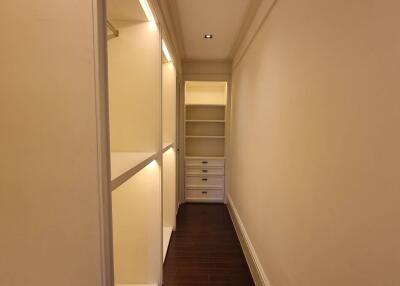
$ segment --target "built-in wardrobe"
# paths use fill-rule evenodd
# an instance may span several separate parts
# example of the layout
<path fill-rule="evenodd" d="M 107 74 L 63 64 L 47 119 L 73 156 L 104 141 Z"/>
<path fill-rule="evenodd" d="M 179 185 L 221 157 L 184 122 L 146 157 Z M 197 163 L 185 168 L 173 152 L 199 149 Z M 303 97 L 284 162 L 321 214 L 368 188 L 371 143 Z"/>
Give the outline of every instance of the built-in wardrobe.
<path fill-rule="evenodd" d="M 176 131 L 176 71 L 159 27 L 146 13 L 151 13 L 138 1 L 110 1 L 107 14 L 109 31 L 108 38 L 109 111 L 112 187 L 113 246 L 114 254 L 114 277 L 116 284 L 131 285 L 152 283 L 159 284 L 162 280 L 162 264 L 166 254 L 172 231 L 175 226 L 176 204 L 176 157 L 175 153 Z"/>
<path fill-rule="evenodd" d="M 225 196 L 224 192 L 225 188 L 225 158 L 227 142 L 226 140 L 228 115 L 227 96 L 227 82 L 219 81 L 186 81 L 185 86 L 184 116 L 185 152 L 185 201 L 190 202 L 224 202 Z"/>
<path fill-rule="evenodd" d="M 0 245 L 0 285 L 14 286 L 27 285 L 33 286 L 142 285 L 162 285 L 162 269 L 171 233 L 175 227 L 176 203 L 176 89 L 177 75 L 175 63 L 167 48 L 171 47 L 150 1 L 138 0 L 78 1 L 26 1 L 18 0 L 11 3 L 1 2 L 0 7 L 2 28 L 11 24 L 13 32 L 8 40 L 2 44 L 0 88 L 1 97 L 0 112 L 2 130 L 7 134 L 3 139 L 0 166 L 5 171 L 0 177 L 0 220 L 3 230 Z"/>

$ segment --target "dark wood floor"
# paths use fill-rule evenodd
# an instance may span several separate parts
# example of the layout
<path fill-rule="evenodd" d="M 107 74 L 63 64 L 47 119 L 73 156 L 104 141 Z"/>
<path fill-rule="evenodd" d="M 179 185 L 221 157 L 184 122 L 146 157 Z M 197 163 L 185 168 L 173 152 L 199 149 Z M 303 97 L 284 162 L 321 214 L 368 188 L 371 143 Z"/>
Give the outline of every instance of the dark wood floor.
<path fill-rule="evenodd" d="M 177 220 L 177 231 L 173 233 L 164 266 L 164 286 L 197 286 L 204 285 L 223 286 L 227 285 L 238 286 L 247 286 L 254 285 L 252 278 L 233 226 L 226 206 L 222 204 L 183 204 L 180 208 Z"/>

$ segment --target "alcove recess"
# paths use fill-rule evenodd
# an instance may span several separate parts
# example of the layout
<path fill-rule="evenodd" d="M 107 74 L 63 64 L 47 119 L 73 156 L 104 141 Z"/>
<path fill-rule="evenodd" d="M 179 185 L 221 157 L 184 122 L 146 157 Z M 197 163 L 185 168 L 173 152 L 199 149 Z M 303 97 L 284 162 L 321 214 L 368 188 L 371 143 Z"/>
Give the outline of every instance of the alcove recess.
<path fill-rule="evenodd" d="M 213 82 L 189 81 L 185 83 L 185 201 L 190 202 L 217 202 L 219 203 L 224 201 L 225 176 L 225 144 L 227 89 L 227 82 Z"/>
<path fill-rule="evenodd" d="M 109 21 L 108 42 L 109 127 L 110 131 L 112 202 L 114 269 L 115 285 L 161 284 L 162 247 L 161 178 L 160 155 L 162 151 L 161 123 L 161 36 L 157 25 L 147 18 L 138 0 L 108 0 L 107 15 Z"/>
<path fill-rule="evenodd" d="M 176 145 L 176 72 L 173 62 L 169 62 L 163 55 L 162 74 L 162 118 L 163 158 L 162 172 L 163 196 L 163 261 L 165 259 L 172 232 L 175 228 L 176 222 Z"/>
<path fill-rule="evenodd" d="M 186 82 L 185 89 L 185 134 L 186 142 L 185 147 L 186 157 L 224 157 L 225 151 L 225 114 L 227 95 L 226 82 Z"/>

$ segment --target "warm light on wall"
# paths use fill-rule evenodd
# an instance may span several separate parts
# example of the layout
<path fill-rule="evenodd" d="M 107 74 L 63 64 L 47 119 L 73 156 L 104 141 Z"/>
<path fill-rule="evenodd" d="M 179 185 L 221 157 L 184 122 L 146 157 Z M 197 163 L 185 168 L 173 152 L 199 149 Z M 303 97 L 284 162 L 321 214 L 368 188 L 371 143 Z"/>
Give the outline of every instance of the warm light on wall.
<path fill-rule="evenodd" d="M 158 165 L 157 161 L 155 160 L 151 161 L 147 166 L 149 168 L 153 169 L 157 167 Z"/>
<path fill-rule="evenodd" d="M 164 149 L 164 153 L 174 153 L 174 149 L 173 146 L 168 147 L 165 151 Z"/>
<path fill-rule="evenodd" d="M 151 10 L 150 6 L 147 1 L 148 0 L 139 0 L 139 1 L 146 16 L 149 22 L 156 24 L 155 18 Z"/>
<path fill-rule="evenodd" d="M 162 50 L 165 57 L 168 62 L 171 62 L 172 60 L 172 58 L 166 45 L 163 39 L 162 41 Z"/>

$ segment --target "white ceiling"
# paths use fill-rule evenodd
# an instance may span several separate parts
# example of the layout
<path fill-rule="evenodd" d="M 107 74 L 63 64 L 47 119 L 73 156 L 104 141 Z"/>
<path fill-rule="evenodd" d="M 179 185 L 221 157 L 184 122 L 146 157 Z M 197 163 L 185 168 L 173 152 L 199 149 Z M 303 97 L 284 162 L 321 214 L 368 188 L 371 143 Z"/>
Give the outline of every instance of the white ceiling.
<path fill-rule="evenodd" d="M 181 32 L 185 59 L 206 60 L 225 60 L 231 58 L 231 52 L 241 31 L 241 27 L 249 16 L 249 12 L 254 4 L 255 0 L 176 0 L 176 8 L 178 13 Z M 209 40 L 203 39 L 206 33 L 213 33 L 213 39 Z"/>

